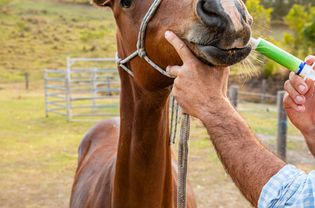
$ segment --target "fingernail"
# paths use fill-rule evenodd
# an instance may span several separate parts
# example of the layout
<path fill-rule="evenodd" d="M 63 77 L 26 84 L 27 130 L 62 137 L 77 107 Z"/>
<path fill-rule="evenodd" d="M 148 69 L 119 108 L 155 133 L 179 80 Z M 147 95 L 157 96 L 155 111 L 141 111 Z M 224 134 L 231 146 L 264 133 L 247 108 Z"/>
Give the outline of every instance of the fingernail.
<path fill-rule="evenodd" d="M 165 37 L 168 38 L 170 37 L 171 33 L 170 31 L 166 31 L 165 33 Z"/>
<path fill-rule="evenodd" d="M 301 96 L 297 96 L 296 98 L 296 102 L 300 102 L 299 103 L 303 101 L 303 97 Z"/>
<path fill-rule="evenodd" d="M 306 57 L 305 60 L 306 61 L 307 61 L 313 57 L 310 55 Z"/>
<path fill-rule="evenodd" d="M 299 87 L 298 88 L 300 93 L 303 93 L 305 91 L 306 87 L 303 85 L 299 85 Z"/>
<path fill-rule="evenodd" d="M 168 65 L 166 68 L 166 72 L 169 72 L 170 67 Z"/>

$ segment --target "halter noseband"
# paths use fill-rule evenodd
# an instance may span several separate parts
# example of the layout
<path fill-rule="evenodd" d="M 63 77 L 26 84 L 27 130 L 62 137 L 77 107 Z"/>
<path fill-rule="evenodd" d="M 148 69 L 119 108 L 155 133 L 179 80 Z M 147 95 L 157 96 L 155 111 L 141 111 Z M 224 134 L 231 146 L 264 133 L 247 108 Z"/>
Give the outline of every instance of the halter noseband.
<path fill-rule="evenodd" d="M 123 69 L 129 74 L 132 76 L 134 76 L 132 71 L 125 65 L 133 59 L 138 56 L 143 59 L 156 70 L 161 73 L 161 74 L 170 78 L 175 78 L 170 75 L 147 56 L 144 43 L 145 41 L 146 30 L 149 23 L 152 18 L 155 14 L 162 0 L 154 0 L 148 11 L 144 17 L 141 24 L 138 36 L 137 46 L 137 50 L 130 55 L 124 59 L 120 59 L 117 53 L 116 57 L 118 65 Z"/>

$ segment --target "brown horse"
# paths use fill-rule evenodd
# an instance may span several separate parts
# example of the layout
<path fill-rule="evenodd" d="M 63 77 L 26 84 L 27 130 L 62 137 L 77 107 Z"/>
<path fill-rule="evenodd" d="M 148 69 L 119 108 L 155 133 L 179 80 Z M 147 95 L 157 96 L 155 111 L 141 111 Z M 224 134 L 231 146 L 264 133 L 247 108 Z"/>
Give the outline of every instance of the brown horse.
<path fill-rule="evenodd" d="M 74 208 L 88 207 L 107 208 L 113 207 L 144 208 L 167 208 L 176 207 L 176 193 L 177 179 L 176 164 L 172 158 L 172 154 L 169 142 L 168 101 L 173 80 L 160 74 L 141 58 L 137 57 L 127 65 L 133 71 L 134 77 L 132 77 L 120 68 L 121 90 L 120 120 L 114 120 L 104 121 L 98 124 L 87 133 L 79 148 L 79 160 L 72 191 L 70 206 Z M 145 44 L 148 56 L 160 66 L 164 68 L 169 65 L 181 64 L 181 61 L 174 49 L 170 46 L 164 38 L 164 32 L 171 29 L 184 40 L 197 57 L 209 64 L 220 66 L 232 65 L 244 59 L 249 53 L 251 48 L 247 46 L 250 36 L 250 27 L 252 20 L 241 0 L 163 0 L 157 12 L 149 24 L 145 40 Z M 93 0 L 97 5 L 111 8 L 115 17 L 117 25 L 117 44 L 119 57 L 124 58 L 136 50 L 137 38 L 141 21 L 154 0 Z M 187 193 L 187 207 L 191 208 L 196 206 L 192 190 L 188 186 Z"/>

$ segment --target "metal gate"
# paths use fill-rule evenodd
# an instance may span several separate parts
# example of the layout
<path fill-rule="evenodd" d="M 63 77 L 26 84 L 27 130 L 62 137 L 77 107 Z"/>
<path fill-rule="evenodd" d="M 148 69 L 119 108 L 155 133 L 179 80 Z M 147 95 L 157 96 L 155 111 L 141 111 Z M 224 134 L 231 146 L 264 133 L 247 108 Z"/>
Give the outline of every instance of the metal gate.
<path fill-rule="evenodd" d="M 108 117 L 119 116 L 119 104 L 120 82 L 114 58 L 67 58 L 67 69 L 44 69 L 44 76 L 45 104 L 46 118 L 51 114 L 58 114 L 66 117 L 68 121 L 78 121 L 99 120 Z"/>

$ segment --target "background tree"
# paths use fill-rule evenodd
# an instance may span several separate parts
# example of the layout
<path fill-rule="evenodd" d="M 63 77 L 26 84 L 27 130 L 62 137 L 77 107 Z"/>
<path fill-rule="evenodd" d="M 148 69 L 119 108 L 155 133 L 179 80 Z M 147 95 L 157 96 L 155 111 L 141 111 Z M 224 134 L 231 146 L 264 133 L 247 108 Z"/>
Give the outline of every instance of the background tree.
<path fill-rule="evenodd" d="M 312 41 L 314 33 L 314 27 L 315 11 L 315 7 L 312 7 L 294 4 L 288 14 L 284 19 L 284 21 L 289 28 L 292 32 L 284 34 L 284 43 L 286 47 L 290 52 L 299 57 L 302 58 L 309 54 L 313 52 L 312 46 L 314 46 L 314 41 Z"/>
<path fill-rule="evenodd" d="M 283 17 L 285 17 L 288 13 L 294 4 L 298 4 L 310 7 L 313 6 L 315 6 L 315 1 L 313 0 L 262 0 L 262 4 L 267 8 L 273 8 L 272 17 L 273 21 L 274 20 L 282 21 Z"/>
<path fill-rule="evenodd" d="M 312 18 L 312 22 L 306 25 L 303 32 L 304 32 L 304 36 L 307 42 L 308 45 L 309 43 L 309 46 L 312 50 L 312 54 L 314 54 L 315 52 L 315 14 Z M 313 15 L 315 13 L 314 11 Z"/>

